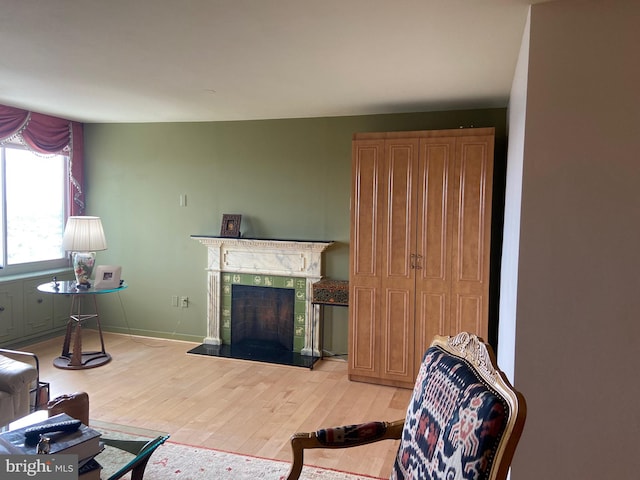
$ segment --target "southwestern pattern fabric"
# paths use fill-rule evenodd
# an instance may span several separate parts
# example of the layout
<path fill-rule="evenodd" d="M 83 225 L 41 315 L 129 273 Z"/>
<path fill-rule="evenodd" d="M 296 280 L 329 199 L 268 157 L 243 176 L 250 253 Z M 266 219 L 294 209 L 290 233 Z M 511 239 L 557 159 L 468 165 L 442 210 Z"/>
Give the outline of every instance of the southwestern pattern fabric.
<path fill-rule="evenodd" d="M 484 383 L 464 360 L 450 354 L 437 347 L 431 347 L 425 354 L 408 409 L 398 453 L 390 480 L 484 480 L 488 478 L 495 454 L 507 422 L 508 406 L 503 399 Z"/>

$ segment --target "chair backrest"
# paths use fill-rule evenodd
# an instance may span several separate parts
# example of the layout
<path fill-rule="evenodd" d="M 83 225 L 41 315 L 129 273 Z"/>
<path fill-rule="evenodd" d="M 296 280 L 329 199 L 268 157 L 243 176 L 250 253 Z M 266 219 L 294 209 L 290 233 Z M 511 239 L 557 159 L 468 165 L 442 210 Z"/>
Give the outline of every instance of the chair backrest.
<path fill-rule="evenodd" d="M 472 334 L 461 333 L 453 337 L 436 337 L 424 356 L 408 408 L 398 452 L 391 476 L 392 480 L 409 479 L 502 480 L 506 478 L 513 454 L 523 428 L 526 412 L 524 397 L 512 387 L 497 368 L 491 347 Z"/>

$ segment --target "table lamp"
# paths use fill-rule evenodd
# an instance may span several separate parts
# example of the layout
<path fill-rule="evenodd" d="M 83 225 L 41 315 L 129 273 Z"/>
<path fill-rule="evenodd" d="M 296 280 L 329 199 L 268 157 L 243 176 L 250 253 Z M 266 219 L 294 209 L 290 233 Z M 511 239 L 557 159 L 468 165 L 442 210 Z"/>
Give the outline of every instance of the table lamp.
<path fill-rule="evenodd" d="M 100 217 L 90 216 L 70 216 L 68 219 L 62 241 L 63 250 L 72 252 L 73 266 L 76 279 L 77 287 L 82 288 L 90 288 L 90 279 L 95 263 L 95 252 L 107 249 L 106 241 Z"/>

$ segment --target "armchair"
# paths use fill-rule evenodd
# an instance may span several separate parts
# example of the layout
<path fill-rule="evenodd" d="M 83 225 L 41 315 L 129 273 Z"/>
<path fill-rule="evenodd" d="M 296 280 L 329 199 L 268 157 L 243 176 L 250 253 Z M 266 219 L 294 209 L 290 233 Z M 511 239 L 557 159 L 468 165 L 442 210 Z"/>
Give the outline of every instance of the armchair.
<path fill-rule="evenodd" d="M 17 419 L 30 413 L 31 409 L 32 390 L 35 388 L 34 406 L 39 393 L 39 363 L 37 357 L 33 354 L 14 350 L 0 349 L 0 426 L 4 426 Z M 35 365 L 14 359 L 13 356 L 26 357 L 26 361 L 33 361 Z"/>
<path fill-rule="evenodd" d="M 436 337 L 424 356 L 416 381 L 405 419 L 393 422 L 375 422 L 324 429 L 309 433 L 295 433 L 291 439 L 293 462 L 287 480 L 297 480 L 302 470 L 304 450 L 314 448 L 342 448 L 358 446 L 386 439 L 401 440 L 389 479 L 429 479 L 452 478 L 463 480 L 504 480 L 507 476 L 512 457 L 524 426 L 526 407 L 524 397 L 512 387 L 496 366 L 495 357 L 490 346 L 474 335 L 463 332 L 453 337 Z"/>

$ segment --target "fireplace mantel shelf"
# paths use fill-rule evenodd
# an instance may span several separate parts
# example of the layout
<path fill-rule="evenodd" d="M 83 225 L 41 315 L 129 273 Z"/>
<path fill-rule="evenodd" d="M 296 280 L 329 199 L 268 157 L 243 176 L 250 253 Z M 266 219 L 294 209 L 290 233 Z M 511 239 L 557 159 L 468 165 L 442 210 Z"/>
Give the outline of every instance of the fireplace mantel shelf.
<path fill-rule="evenodd" d="M 253 246 L 290 250 L 292 249 L 301 250 L 311 249 L 310 250 L 322 252 L 335 243 L 332 241 L 303 240 L 283 239 L 241 238 L 227 237 L 208 235 L 191 235 L 192 239 L 197 240 L 204 245 L 210 245 L 214 246 L 223 245 L 234 246 L 242 248 L 249 248 Z"/>
<path fill-rule="evenodd" d="M 227 241 L 265 241 L 282 242 L 309 243 L 330 244 L 334 243 L 333 241 L 317 240 L 293 239 L 277 239 L 254 237 L 226 237 L 218 235 L 203 235 L 191 235 L 191 238 L 198 239 L 215 239 Z"/>

